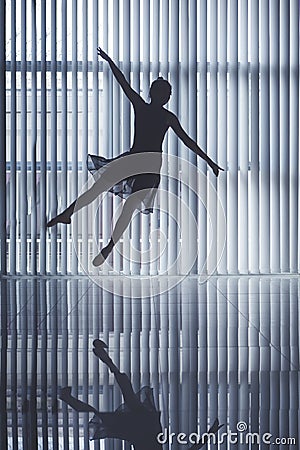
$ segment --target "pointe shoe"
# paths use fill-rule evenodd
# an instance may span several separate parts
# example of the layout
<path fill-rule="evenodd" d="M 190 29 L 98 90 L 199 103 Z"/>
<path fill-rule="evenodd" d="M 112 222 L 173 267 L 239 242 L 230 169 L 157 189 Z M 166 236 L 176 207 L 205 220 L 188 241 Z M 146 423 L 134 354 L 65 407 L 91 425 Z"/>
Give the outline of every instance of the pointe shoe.
<path fill-rule="evenodd" d="M 92 262 L 92 264 L 96 267 L 102 265 L 105 261 L 111 252 L 113 248 L 114 247 L 109 244 L 107 246 L 102 249 L 100 253 L 96 256 Z"/>
<path fill-rule="evenodd" d="M 57 225 L 58 223 L 69 224 L 71 223 L 71 221 L 70 217 L 65 217 L 61 214 L 60 214 L 49 221 L 46 225 L 48 228 Z"/>
<path fill-rule="evenodd" d="M 93 346 L 98 348 L 101 349 L 108 348 L 108 345 L 103 341 L 99 339 L 95 339 L 93 342 Z"/>
<path fill-rule="evenodd" d="M 102 251 L 93 259 L 92 263 L 94 265 L 92 266 L 98 267 L 102 265 L 105 261 L 106 259 L 107 258 L 103 256 Z"/>
<path fill-rule="evenodd" d="M 72 388 L 69 386 L 65 387 L 64 387 L 60 389 L 59 398 L 63 400 L 64 399 L 71 397 L 71 392 Z"/>

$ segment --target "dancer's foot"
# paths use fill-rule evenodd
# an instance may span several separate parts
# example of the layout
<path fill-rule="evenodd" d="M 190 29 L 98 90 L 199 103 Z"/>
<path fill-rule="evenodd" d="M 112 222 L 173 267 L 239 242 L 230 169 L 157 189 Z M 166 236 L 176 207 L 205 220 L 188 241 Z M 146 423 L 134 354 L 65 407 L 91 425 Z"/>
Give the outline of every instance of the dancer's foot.
<path fill-rule="evenodd" d="M 66 215 L 62 213 L 52 219 L 47 223 L 47 227 L 52 227 L 58 224 L 58 223 L 69 224 L 71 223 L 71 219 L 70 216 Z"/>
<path fill-rule="evenodd" d="M 99 339 L 95 339 L 93 342 L 93 346 L 95 347 L 102 348 L 108 348 L 108 345 L 103 341 Z"/>
<path fill-rule="evenodd" d="M 112 250 L 112 246 L 108 244 L 107 246 L 103 248 L 99 254 L 93 259 L 92 264 L 96 267 L 97 267 L 103 264 L 111 252 Z"/>
<path fill-rule="evenodd" d="M 108 348 L 107 344 L 102 341 L 98 339 L 95 339 L 93 343 L 94 347 L 93 349 L 93 353 L 104 363 L 108 366 L 111 371 L 111 372 L 115 372 L 119 370 L 115 365 L 105 350 L 105 348 Z"/>
<path fill-rule="evenodd" d="M 69 386 L 62 388 L 60 390 L 59 398 L 64 401 L 66 401 L 70 399 L 71 397 L 71 392 L 72 388 Z"/>

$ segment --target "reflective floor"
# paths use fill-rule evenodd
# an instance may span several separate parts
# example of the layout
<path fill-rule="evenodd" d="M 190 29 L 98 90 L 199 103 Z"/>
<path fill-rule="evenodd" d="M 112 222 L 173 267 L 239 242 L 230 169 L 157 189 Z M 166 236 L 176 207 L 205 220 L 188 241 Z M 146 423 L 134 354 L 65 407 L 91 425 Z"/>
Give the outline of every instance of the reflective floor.
<path fill-rule="evenodd" d="M 102 411 L 114 411 L 123 401 L 120 389 L 106 365 L 93 354 L 93 339 L 100 338 L 109 344 L 108 353 L 120 369 L 128 374 L 135 392 L 146 386 L 152 386 L 156 408 L 161 411 L 162 434 L 160 438 L 166 449 L 189 449 L 197 435 L 207 431 L 217 417 L 224 424 L 214 445 L 209 443 L 206 448 L 234 449 L 251 448 L 283 448 L 300 448 L 299 439 L 299 277 L 213 277 L 204 283 L 196 277 L 189 277 L 175 285 L 174 279 L 162 279 L 163 288 L 158 295 L 152 295 L 151 284 L 147 278 L 106 277 L 100 287 L 87 278 L 48 277 L 15 278 L 9 277 L 1 281 L 1 448 L 22 449 L 122 449 L 122 441 L 110 439 L 89 441 L 91 413 L 77 413 L 58 398 L 61 387 L 72 386 L 72 395 Z"/>

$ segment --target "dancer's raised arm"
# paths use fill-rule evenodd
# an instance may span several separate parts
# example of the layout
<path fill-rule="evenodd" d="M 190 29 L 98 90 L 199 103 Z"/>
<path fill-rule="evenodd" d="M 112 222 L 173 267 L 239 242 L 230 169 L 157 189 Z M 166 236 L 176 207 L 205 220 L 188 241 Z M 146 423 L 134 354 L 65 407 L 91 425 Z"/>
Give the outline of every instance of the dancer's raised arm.
<path fill-rule="evenodd" d="M 220 170 L 222 171 L 224 170 L 211 160 L 207 154 L 203 151 L 201 149 L 198 145 L 184 130 L 175 114 L 170 113 L 170 125 L 173 130 L 176 134 L 183 142 L 183 143 L 195 153 L 207 162 L 207 163 L 212 169 L 215 175 L 218 176 Z"/>
<path fill-rule="evenodd" d="M 99 46 L 97 50 L 98 51 L 98 55 L 108 62 L 111 69 L 116 79 L 122 88 L 125 94 L 133 105 L 134 106 L 138 104 L 140 102 L 144 102 L 144 101 L 140 95 L 133 89 L 127 81 L 124 75 L 121 71 L 107 54 L 107 53 L 103 51 Z"/>

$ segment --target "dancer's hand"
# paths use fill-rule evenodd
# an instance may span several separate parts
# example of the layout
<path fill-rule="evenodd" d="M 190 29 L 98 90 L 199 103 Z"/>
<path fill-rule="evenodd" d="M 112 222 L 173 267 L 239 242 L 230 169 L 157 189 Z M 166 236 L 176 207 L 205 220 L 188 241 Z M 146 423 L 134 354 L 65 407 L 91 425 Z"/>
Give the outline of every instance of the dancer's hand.
<path fill-rule="evenodd" d="M 98 47 L 97 50 L 98 55 L 102 57 L 104 60 L 109 61 L 110 59 L 110 58 L 106 52 L 103 52 L 105 51 L 100 48 L 102 47 Z"/>
<path fill-rule="evenodd" d="M 216 177 L 218 177 L 219 173 L 219 171 L 223 171 L 225 170 L 216 164 L 217 163 L 212 163 L 211 167 Z"/>

